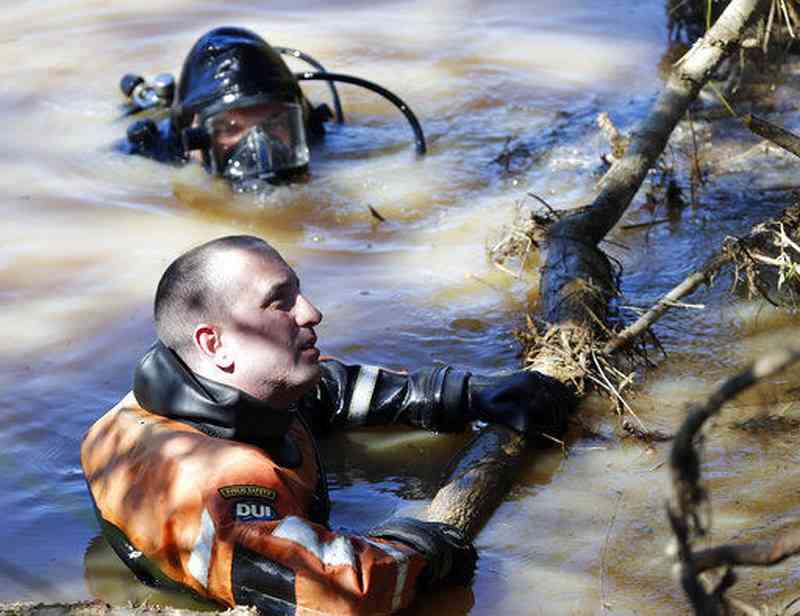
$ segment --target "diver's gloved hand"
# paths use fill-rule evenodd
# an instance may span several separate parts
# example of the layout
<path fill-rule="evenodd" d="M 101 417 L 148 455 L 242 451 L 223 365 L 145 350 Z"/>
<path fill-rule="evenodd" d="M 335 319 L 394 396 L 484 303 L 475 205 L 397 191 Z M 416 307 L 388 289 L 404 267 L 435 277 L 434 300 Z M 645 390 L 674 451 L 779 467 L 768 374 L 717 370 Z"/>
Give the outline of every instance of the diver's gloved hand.
<path fill-rule="evenodd" d="M 538 372 L 521 370 L 501 375 L 491 376 L 471 375 L 467 383 L 468 411 L 470 418 L 503 425 L 527 435 L 544 433 L 553 436 L 558 436 L 566 430 L 568 416 L 575 404 L 574 396 L 569 388 L 556 379 Z"/>
<path fill-rule="evenodd" d="M 460 530 L 449 524 L 423 521 L 415 518 L 399 517 L 390 520 L 371 531 L 368 535 L 406 544 L 423 554 L 428 564 L 420 576 L 421 587 L 428 588 L 444 584 L 469 585 L 474 576 L 478 555 L 473 545 Z"/>

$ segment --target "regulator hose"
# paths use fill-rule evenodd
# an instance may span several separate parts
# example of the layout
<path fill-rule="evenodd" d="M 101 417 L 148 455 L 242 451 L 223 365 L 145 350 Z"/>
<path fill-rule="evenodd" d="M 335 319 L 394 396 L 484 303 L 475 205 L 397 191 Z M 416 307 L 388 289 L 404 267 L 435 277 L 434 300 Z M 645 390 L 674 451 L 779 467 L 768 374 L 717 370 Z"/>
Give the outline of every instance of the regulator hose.
<path fill-rule="evenodd" d="M 392 92 L 373 82 L 346 74 L 332 73 L 324 72 L 304 72 L 295 74 L 296 80 L 301 81 L 321 80 L 323 81 L 347 83 L 365 88 L 382 96 L 394 104 L 405 116 L 414 131 L 417 154 L 424 155 L 427 151 L 426 141 L 420 123 L 411 109 L 405 102 Z"/>
<path fill-rule="evenodd" d="M 286 47 L 281 47 L 277 46 L 272 48 L 280 54 L 291 56 L 303 61 L 323 73 L 327 72 L 325 68 L 319 62 L 309 55 L 297 49 Z M 337 89 L 333 82 L 328 82 L 329 87 L 332 95 L 335 114 L 336 122 L 340 124 L 344 123 L 344 118 L 340 100 Z"/>

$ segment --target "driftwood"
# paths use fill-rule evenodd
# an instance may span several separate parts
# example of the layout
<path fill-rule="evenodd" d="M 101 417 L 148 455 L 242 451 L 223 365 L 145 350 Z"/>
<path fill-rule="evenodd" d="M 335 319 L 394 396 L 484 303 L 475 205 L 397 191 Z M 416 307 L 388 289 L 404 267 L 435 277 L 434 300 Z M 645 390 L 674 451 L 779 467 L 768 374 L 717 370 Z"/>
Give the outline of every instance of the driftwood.
<path fill-rule="evenodd" d="M 785 350 L 762 357 L 749 368 L 729 379 L 701 406 L 692 409 L 676 435 L 669 460 L 672 482 L 672 493 L 667 506 L 668 515 L 677 543 L 677 553 L 681 583 L 696 613 L 701 616 L 715 616 L 729 613 L 729 606 L 733 605 L 743 611 L 748 611 L 746 605 L 727 599 L 724 594 L 735 582 L 735 577 L 729 568 L 715 584 L 700 576 L 706 571 L 720 567 L 745 566 L 770 566 L 800 552 L 800 531 L 796 530 L 783 534 L 773 541 L 756 544 L 724 545 L 696 551 L 692 550 L 692 539 L 706 536 L 709 530 L 706 522 L 709 503 L 708 493 L 701 484 L 700 456 L 695 447 L 695 440 L 705 422 L 719 412 L 724 403 L 759 381 L 778 373 L 800 359 L 800 350 Z"/>
<path fill-rule="evenodd" d="M 541 320 L 549 324 L 548 336 L 562 344 L 563 350 L 544 350 L 528 361 L 526 367 L 543 372 L 577 388 L 580 393 L 588 366 L 562 361 L 575 341 L 592 346 L 607 336 L 606 317 L 609 301 L 616 291 L 608 259 L 597 245 L 621 218 L 646 176 L 662 152 L 672 132 L 706 81 L 727 54 L 736 48 L 746 28 L 765 5 L 765 0 L 733 0 L 711 29 L 676 66 L 649 114 L 637 130 L 623 156 L 604 177 L 600 192 L 591 205 L 564 216 L 549 227 L 546 238 L 547 256 L 542 270 L 541 297 Z M 459 464 L 435 497 L 427 513 L 428 519 L 447 521 L 474 535 L 505 495 L 504 487 L 511 484 L 510 476 L 519 464 L 524 450 L 524 439 L 504 433 L 502 428 L 491 427 L 479 435 L 462 459 L 473 463 Z"/>
<path fill-rule="evenodd" d="M 471 537 L 475 537 L 483 524 L 504 498 L 513 481 L 516 470 L 522 461 L 525 448 L 525 439 L 513 430 L 502 426 L 489 426 L 480 432 L 456 458 L 448 474 L 449 480 L 439 491 L 426 512 L 426 519 L 455 525 Z"/>
<path fill-rule="evenodd" d="M 776 145 L 796 156 L 800 157 L 800 138 L 793 133 L 761 118 L 749 114 L 743 118 L 744 124 L 754 133 L 770 141 Z"/>
<path fill-rule="evenodd" d="M 788 299 L 782 302 L 792 308 L 797 307 L 797 299 L 800 295 L 800 285 L 795 274 L 800 256 L 800 206 L 796 205 L 785 209 L 779 217 L 760 223 L 753 227 L 748 235 L 741 238 L 727 237 L 720 250 L 709 258 L 701 268 L 691 274 L 656 301 L 654 305 L 634 322 L 611 338 L 603 349 L 606 354 L 626 348 L 669 310 L 680 305 L 678 301 L 687 296 L 703 284 L 710 284 L 726 266 L 733 265 L 736 269 L 736 281 L 743 277 L 750 295 L 761 295 L 774 304 L 765 291 L 770 285 L 770 277 L 775 280 Z"/>

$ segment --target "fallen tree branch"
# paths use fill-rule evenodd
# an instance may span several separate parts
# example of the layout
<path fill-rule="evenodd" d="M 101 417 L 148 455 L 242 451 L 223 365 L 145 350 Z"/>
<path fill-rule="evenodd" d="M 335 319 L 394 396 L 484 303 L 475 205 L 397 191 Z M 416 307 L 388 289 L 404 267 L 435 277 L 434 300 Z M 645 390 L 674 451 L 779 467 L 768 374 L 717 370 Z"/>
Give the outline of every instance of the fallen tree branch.
<path fill-rule="evenodd" d="M 456 456 L 447 474 L 447 482 L 438 492 L 426 511 L 425 519 L 453 524 L 472 537 L 476 536 L 482 525 L 505 497 L 523 457 L 525 449 L 525 438 L 514 431 L 501 425 L 493 425 L 484 429 Z"/>
<path fill-rule="evenodd" d="M 184 609 L 153 605 L 131 606 L 115 606 L 99 601 L 83 601 L 71 603 L 42 603 L 24 602 L 4 603 L 0 604 L 0 615 L 5 616 L 205 616 L 209 614 L 223 614 L 227 616 L 259 616 L 263 614 L 254 607 L 237 606 L 228 610 L 213 612 L 191 609 Z"/>
<path fill-rule="evenodd" d="M 729 569 L 718 584 L 710 588 L 701 575 L 704 571 L 724 565 L 753 565 L 768 566 L 800 552 L 800 532 L 791 532 L 771 543 L 752 545 L 725 545 L 696 552 L 692 551 L 692 540 L 708 535 L 709 529 L 703 514 L 709 502 L 708 493 L 701 484 L 701 459 L 694 442 L 705 422 L 718 413 L 724 404 L 759 381 L 775 375 L 800 359 L 800 349 L 787 349 L 764 356 L 747 369 L 725 381 L 707 400 L 704 405 L 692 409 L 676 434 L 669 460 L 672 483 L 671 496 L 667 504 L 667 513 L 676 539 L 681 583 L 696 613 L 701 616 L 716 616 L 728 613 L 725 592 L 735 583 L 735 577 Z"/>
<path fill-rule="evenodd" d="M 780 535 L 771 541 L 753 544 L 723 545 L 695 552 L 693 556 L 693 563 L 695 571 L 699 573 L 722 566 L 771 566 L 800 553 L 800 530 L 793 530 Z"/>
<path fill-rule="evenodd" d="M 702 268 L 686 277 L 684 280 L 663 296 L 644 314 L 609 341 L 604 348 L 604 352 L 609 354 L 626 347 L 647 330 L 671 308 L 675 307 L 677 301 L 693 292 L 699 285 L 710 283 L 722 267 L 731 262 L 731 257 L 725 253 L 718 253 L 707 261 Z"/>
<path fill-rule="evenodd" d="M 600 193 L 591 205 L 560 218 L 547 229 L 547 258 L 543 267 L 540 293 L 542 321 L 550 324 L 545 336 L 553 342 L 534 356 L 525 356 L 526 367 L 543 372 L 575 387 L 578 392 L 583 392 L 583 381 L 591 359 L 590 350 L 610 334 L 606 325 L 609 302 L 615 293 L 614 277 L 607 256 L 596 246 L 619 220 L 640 187 L 647 173 L 661 154 L 672 132 L 703 85 L 725 56 L 736 47 L 747 26 L 765 4 L 764 0 L 733 0 L 714 25 L 675 68 L 648 116 L 635 132 L 623 157 L 614 164 L 603 180 Z M 506 493 L 488 475 L 499 472 L 504 475 L 503 486 L 511 485 L 510 477 L 519 465 L 525 446 L 505 447 L 506 439 L 488 438 L 486 442 L 478 438 L 464 459 L 473 460 L 472 471 L 458 465 L 459 470 L 436 495 L 426 515 L 431 520 L 455 519 L 456 525 L 474 535 Z M 463 502 L 475 503 L 451 519 L 447 512 L 460 510 Z M 580 358 L 579 362 L 565 362 L 564 357 L 575 352 Z"/>
<path fill-rule="evenodd" d="M 633 323 L 618 333 L 605 346 L 602 352 L 609 354 L 624 349 L 645 332 L 671 308 L 681 306 L 677 301 L 690 294 L 701 284 L 710 284 L 718 273 L 728 264 L 735 264 L 737 268 L 737 277 L 741 269 L 747 278 L 748 290 L 751 295 L 757 291 L 764 296 L 762 289 L 766 284 L 760 283 L 758 278 L 765 278 L 764 273 L 753 271 L 758 264 L 777 270 L 776 276 L 779 286 L 786 286 L 793 282 L 792 275 L 800 266 L 794 259 L 800 260 L 800 245 L 795 241 L 800 235 L 800 206 L 792 206 L 783 211 L 779 217 L 758 224 L 743 238 L 726 238 L 720 251 L 707 260 L 703 267 L 687 276 L 684 280 L 656 301 L 654 305 Z M 788 255 L 787 248 L 795 252 L 794 256 Z M 800 296 L 800 287 L 795 293 Z"/>
<path fill-rule="evenodd" d="M 785 129 L 756 116 L 749 114 L 743 118 L 744 124 L 754 133 L 771 142 L 794 155 L 800 157 L 800 137 Z"/>

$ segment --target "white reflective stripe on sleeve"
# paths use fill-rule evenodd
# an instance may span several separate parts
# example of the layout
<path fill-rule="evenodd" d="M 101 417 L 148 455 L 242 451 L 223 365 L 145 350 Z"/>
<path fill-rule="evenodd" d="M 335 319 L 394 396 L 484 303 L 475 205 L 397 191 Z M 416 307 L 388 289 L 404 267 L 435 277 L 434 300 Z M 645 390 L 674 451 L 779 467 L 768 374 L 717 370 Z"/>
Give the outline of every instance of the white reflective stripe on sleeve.
<path fill-rule="evenodd" d="M 397 562 L 397 575 L 395 588 L 392 601 L 392 612 L 398 610 L 401 606 L 402 598 L 408 571 L 408 555 L 391 545 L 378 542 L 370 539 L 366 539 L 367 542 L 391 556 Z"/>
<path fill-rule="evenodd" d="M 272 533 L 273 537 L 286 539 L 304 548 L 313 554 L 326 565 L 330 566 L 345 565 L 356 568 L 356 555 L 351 541 L 346 536 L 338 536 L 329 542 L 323 543 L 320 539 L 315 529 L 307 522 L 301 518 L 295 516 L 291 516 L 284 519 Z"/>
<path fill-rule="evenodd" d="M 347 418 L 350 423 L 360 425 L 365 423 L 377 382 L 379 372 L 379 368 L 375 366 L 361 366 L 354 386 L 347 412 Z"/>
<path fill-rule="evenodd" d="M 215 536 L 215 527 L 208 510 L 204 510 L 202 515 L 199 533 L 189 558 L 187 568 L 191 575 L 206 588 L 208 584 L 209 568 Z"/>

